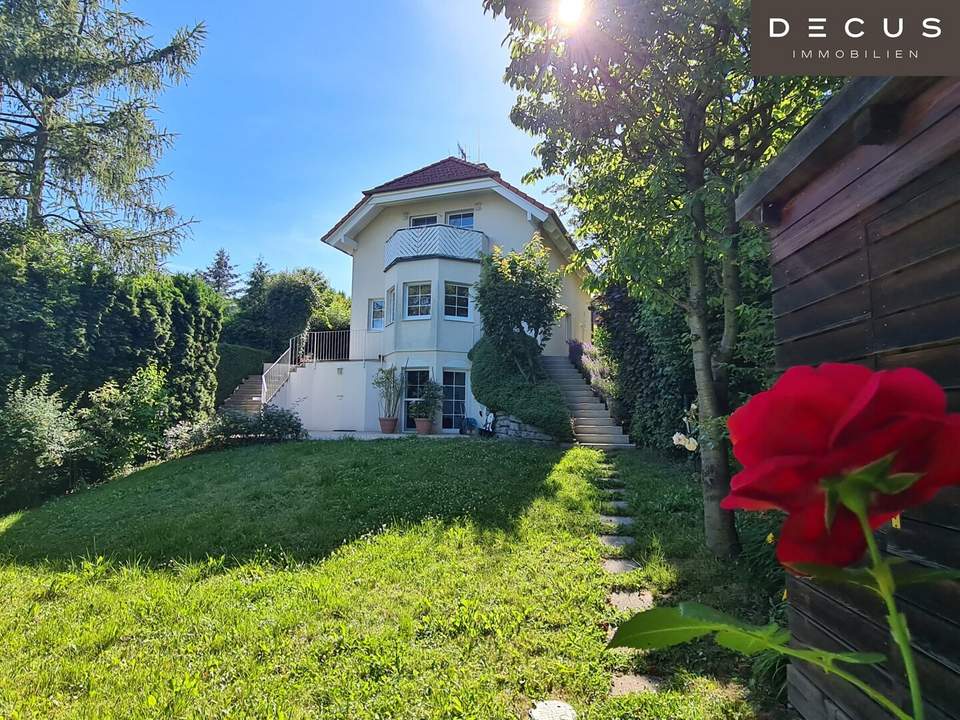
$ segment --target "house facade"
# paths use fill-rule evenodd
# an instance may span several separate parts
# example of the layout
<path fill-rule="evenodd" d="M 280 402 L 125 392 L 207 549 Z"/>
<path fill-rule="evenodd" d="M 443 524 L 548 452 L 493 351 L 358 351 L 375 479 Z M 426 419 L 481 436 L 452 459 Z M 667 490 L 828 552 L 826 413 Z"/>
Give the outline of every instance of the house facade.
<path fill-rule="evenodd" d="M 269 402 L 296 410 L 310 431 L 377 431 L 380 408 L 372 380 L 377 370 L 388 365 L 405 369 L 406 390 L 400 413 L 400 430 L 411 430 L 415 426 L 406 411 L 428 379 L 444 385 L 444 400 L 434 428 L 439 432 L 458 432 L 465 418 L 479 419 L 482 408 L 472 395 L 468 353 L 481 335 L 481 321 L 475 306 L 473 286 L 479 278 L 480 256 L 498 246 L 505 252 L 520 250 L 537 235 L 549 250 L 552 269 L 564 268 L 575 248 L 556 213 L 510 184 L 485 165 L 450 157 L 364 192 L 362 198 L 322 239 L 352 257 L 352 313 L 350 330 L 308 334 L 292 347 L 290 357 L 279 365 L 272 380 L 268 369 L 264 382 Z M 580 288 L 582 278 L 573 273 L 564 274 L 561 301 L 565 311 L 543 353 L 549 356 L 566 356 L 568 339 L 589 340 L 591 329 L 590 297 Z"/>

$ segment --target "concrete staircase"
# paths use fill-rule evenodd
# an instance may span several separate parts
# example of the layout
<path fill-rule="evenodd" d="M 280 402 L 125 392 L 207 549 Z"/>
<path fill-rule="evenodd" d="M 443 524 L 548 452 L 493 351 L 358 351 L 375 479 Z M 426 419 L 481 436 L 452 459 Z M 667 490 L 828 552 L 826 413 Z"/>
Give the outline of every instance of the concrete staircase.
<path fill-rule="evenodd" d="M 248 375 L 228 398 L 222 403 L 222 409 L 248 414 L 256 414 L 261 410 L 262 375 Z"/>
<path fill-rule="evenodd" d="M 615 423 L 602 401 L 595 395 L 586 381 L 580 373 L 565 356 L 543 356 L 543 362 L 550 376 L 560 385 L 565 400 L 574 419 L 574 432 L 577 443 L 584 446 L 607 450 L 631 449 L 633 445 L 620 426 Z"/>

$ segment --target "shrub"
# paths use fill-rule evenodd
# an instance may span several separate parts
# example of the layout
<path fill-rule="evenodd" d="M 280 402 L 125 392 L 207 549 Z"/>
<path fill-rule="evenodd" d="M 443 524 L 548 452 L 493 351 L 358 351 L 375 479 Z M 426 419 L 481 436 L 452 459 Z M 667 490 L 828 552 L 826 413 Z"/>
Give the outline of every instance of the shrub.
<path fill-rule="evenodd" d="M 0 509 L 7 511 L 35 504 L 68 490 L 71 480 L 71 468 L 73 457 L 80 447 L 82 435 L 73 416 L 73 408 L 64 402 L 59 392 L 50 390 L 50 377 L 46 374 L 30 386 L 23 377 L 11 381 L 6 388 L 6 399 L 0 409 Z"/>
<path fill-rule="evenodd" d="M 270 362 L 276 359 L 269 351 L 247 346 L 224 343 L 220 343 L 219 348 L 219 358 L 216 371 L 217 385 L 215 401 L 218 407 L 231 394 L 246 376 L 262 373 L 264 363 Z"/>
<path fill-rule="evenodd" d="M 54 386 L 63 388 L 63 395 L 70 400 L 111 380 L 122 383 L 151 361 L 165 372 L 171 395 L 170 413 L 177 419 L 195 420 L 213 411 L 223 300 L 201 280 L 191 276 L 154 273 L 120 277 L 105 265 L 94 250 L 72 243 L 55 234 L 34 232 L 3 240 L 6 249 L 0 250 L 0 384 L 22 375 L 31 382 L 48 373 Z"/>
<path fill-rule="evenodd" d="M 435 381 L 431 380 L 422 385 L 419 398 L 414 402 L 410 404 L 408 412 L 412 418 L 419 419 L 428 419 L 432 420 L 436 415 L 443 399 L 443 386 Z"/>
<path fill-rule="evenodd" d="M 521 251 L 503 255 L 499 248 L 481 258 L 480 277 L 475 290 L 477 307 L 482 317 L 483 333 L 514 363 L 521 374 L 529 379 L 536 371 L 538 359 L 544 345 L 549 339 L 562 310 L 558 303 L 561 287 L 561 274 L 549 270 L 549 253 L 538 239 L 534 239 Z M 536 342 L 528 342 L 532 336 Z"/>
<path fill-rule="evenodd" d="M 107 480 L 125 470 L 162 457 L 164 449 L 164 434 L 169 424 L 169 398 L 164 383 L 164 373 L 153 364 L 139 370 L 122 386 L 111 380 L 88 395 L 89 405 L 79 411 L 80 426 L 84 434 L 84 448 L 80 457 L 80 471 L 86 481 L 95 482 Z"/>
<path fill-rule="evenodd" d="M 385 418 L 398 418 L 400 403 L 403 397 L 404 383 L 404 371 L 396 366 L 380 367 L 374 377 L 371 384 L 378 390 L 380 417 Z"/>
<path fill-rule="evenodd" d="M 473 393 L 477 400 L 495 413 L 506 413 L 525 423 L 535 426 L 559 440 L 566 441 L 573 438 L 568 410 L 559 387 L 544 371 L 540 362 L 535 367 L 535 376 L 530 379 L 523 377 L 513 362 L 505 357 L 488 338 L 484 337 L 474 346 L 469 355 L 472 363 L 471 380 Z M 529 342 L 536 342 L 530 337 Z"/>
<path fill-rule="evenodd" d="M 251 444 L 284 442 L 305 439 L 307 435 L 297 414 L 289 410 L 266 406 L 259 413 L 252 415 L 231 411 L 224 411 L 201 422 L 192 424 L 177 424 L 166 433 L 167 452 L 174 457 L 204 450 L 212 450 Z"/>

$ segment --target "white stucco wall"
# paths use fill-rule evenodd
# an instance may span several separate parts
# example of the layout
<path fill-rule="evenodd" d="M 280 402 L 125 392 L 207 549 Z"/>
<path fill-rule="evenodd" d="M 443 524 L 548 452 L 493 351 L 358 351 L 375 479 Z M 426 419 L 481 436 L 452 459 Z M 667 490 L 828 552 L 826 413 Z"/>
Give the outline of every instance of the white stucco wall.
<path fill-rule="evenodd" d="M 351 344 L 350 361 L 313 363 L 297 370 L 272 403 L 298 411 L 307 429 L 316 432 L 343 430 L 378 431 L 378 397 L 371 384 L 374 373 L 383 365 L 429 370 L 432 378 L 441 383 L 444 370 L 465 370 L 467 385 L 466 415 L 482 423 L 480 406 L 470 392 L 470 363 L 466 356 L 479 337 L 481 324 L 471 295 L 469 320 L 444 318 L 443 310 L 445 281 L 473 285 L 479 277 L 479 263 L 442 258 L 399 261 L 384 271 L 384 247 L 395 230 L 408 227 L 411 216 L 436 214 L 442 224 L 450 212 L 469 210 L 474 211 L 474 229 L 486 233 L 489 247 L 498 246 L 505 252 L 520 250 L 541 230 L 540 224 L 525 211 L 493 191 L 483 190 L 384 207 L 354 238 L 357 244 L 353 257 L 351 330 Z M 590 339 L 590 297 L 580 289 L 580 278 L 570 273 L 563 278 L 561 302 L 568 310 L 569 318 L 561 320 L 545 350 L 546 355 L 567 355 L 567 338 Z M 404 283 L 431 282 L 432 306 L 429 319 L 404 319 Z M 395 287 L 394 321 L 379 332 L 369 329 L 369 299 L 386 299 L 389 287 Z M 540 232 L 550 252 L 551 268 L 563 268 L 565 258 L 550 242 L 546 233 Z"/>

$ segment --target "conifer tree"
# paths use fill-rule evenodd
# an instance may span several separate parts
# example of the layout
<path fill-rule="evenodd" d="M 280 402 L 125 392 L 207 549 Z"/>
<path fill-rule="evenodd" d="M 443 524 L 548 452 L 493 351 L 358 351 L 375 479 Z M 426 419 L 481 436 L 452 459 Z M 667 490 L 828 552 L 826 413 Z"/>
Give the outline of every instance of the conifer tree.
<path fill-rule="evenodd" d="M 67 231 L 75 238 L 93 244 L 115 265 L 122 268 L 154 268 L 176 247 L 188 224 L 158 198 L 166 177 L 156 172 L 156 163 L 174 138 L 152 118 L 158 94 L 170 85 L 182 82 L 198 57 L 205 34 L 204 24 L 178 30 L 166 45 L 155 46 L 143 20 L 121 8 L 122 3 L 97 0 L 0 0 L 0 219 L 38 228 Z"/>
<path fill-rule="evenodd" d="M 226 298 L 234 297 L 240 275 L 236 271 L 236 265 L 230 263 L 229 255 L 224 248 L 220 248 L 217 252 L 213 261 L 207 269 L 201 273 L 203 278 L 217 293 Z"/>

